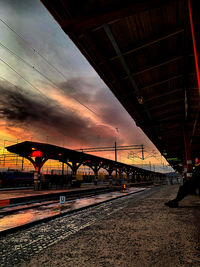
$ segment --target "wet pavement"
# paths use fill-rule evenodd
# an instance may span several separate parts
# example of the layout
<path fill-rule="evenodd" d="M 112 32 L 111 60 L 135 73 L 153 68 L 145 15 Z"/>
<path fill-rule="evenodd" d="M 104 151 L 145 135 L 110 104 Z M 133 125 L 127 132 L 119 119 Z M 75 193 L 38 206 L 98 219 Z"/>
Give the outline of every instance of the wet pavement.
<path fill-rule="evenodd" d="M 98 195 L 90 197 L 83 197 L 78 199 L 67 201 L 64 204 L 48 202 L 43 203 L 43 206 L 41 203 L 37 203 L 27 206 L 25 210 L 15 211 L 16 207 L 12 208 L 14 209 L 13 213 L 9 215 L 3 214 L 3 212 L 10 211 L 12 210 L 8 208 L 1 209 L 0 218 L 0 233 L 6 230 L 12 229 L 21 226 L 35 222 L 40 221 L 47 218 L 54 217 L 58 215 L 66 214 L 67 212 L 71 212 L 76 210 L 85 208 L 89 206 L 96 205 L 103 202 L 131 194 L 146 190 L 144 188 L 130 188 L 120 192 L 111 192 Z M 17 208 L 24 208 L 24 205 Z"/>

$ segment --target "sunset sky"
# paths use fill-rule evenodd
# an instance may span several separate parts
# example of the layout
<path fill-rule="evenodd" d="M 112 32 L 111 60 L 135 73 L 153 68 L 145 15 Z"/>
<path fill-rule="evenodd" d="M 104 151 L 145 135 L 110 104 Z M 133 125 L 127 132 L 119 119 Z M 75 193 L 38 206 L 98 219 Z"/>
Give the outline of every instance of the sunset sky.
<path fill-rule="evenodd" d="M 113 146 L 115 141 L 120 145 L 143 144 L 147 152 L 145 156 L 153 154 L 157 157 L 146 158 L 143 164 L 156 164 L 159 172 L 158 165 L 162 166 L 160 153 L 153 153 L 156 149 L 140 129 L 118 101 L 68 37 L 45 8 L 39 0 L 0 0 L 0 7 L 0 123 L 1 129 L 0 133 L 1 153 L 3 152 L 3 144 L 10 145 L 15 142 L 30 140 L 49 143 L 73 149 L 86 147 Z M 130 164 L 142 164 L 141 160 L 137 158 L 132 162 L 128 157 L 128 150 L 118 154 L 118 160 Z M 95 155 L 114 159 L 114 153 L 106 154 L 99 153 Z M 163 158 L 162 162 L 167 163 Z"/>

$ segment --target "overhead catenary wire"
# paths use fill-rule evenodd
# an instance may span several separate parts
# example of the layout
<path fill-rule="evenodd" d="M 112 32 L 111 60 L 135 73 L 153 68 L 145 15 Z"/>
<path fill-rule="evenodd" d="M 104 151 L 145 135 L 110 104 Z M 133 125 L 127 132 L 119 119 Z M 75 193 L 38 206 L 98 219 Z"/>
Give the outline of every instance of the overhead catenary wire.
<path fill-rule="evenodd" d="M 0 46 L 8 51 L 13 55 L 23 62 L 33 70 L 40 74 L 40 75 L 46 79 L 51 83 L 57 88 L 60 90 L 60 88 L 48 77 L 32 65 L 14 52 L 6 46 L 4 45 L 0 42 Z M 66 81 L 66 77 L 54 66 L 43 56 L 34 48 L 31 46 L 29 42 L 28 42 L 20 35 L 14 30 L 5 22 L 1 19 L 0 20 L 3 23 L 12 31 L 21 39 L 27 44 L 29 45 L 31 49 L 39 55 L 43 60 L 55 70 L 62 75 L 62 76 Z M 70 95 L 71 99 L 72 98 L 91 112 L 95 114 L 95 115 L 100 117 L 100 115 L 96 112 L 90 108 L 86 105 L 84 104 L 79 100 L 73 96 Z"/>
<path fill-rule="evenodd" d="M 65 75 L 52 64 L 36 49 L 32 46 L 30 42 L 29 42 L 20 34 L 14 29 L 6 22 L 1 18 L 0 17 L 0 21 L 11 31 L 26 44 L 26 46 L 30 48 L 33 52 L 38 54 L 45 62 L 66 80 L 67 80 Z M 82 102 L 75 98 L 76 97 L 70 96 L 73 98 L 81 105 L 83 106 L 91 112 L 97 116 L 101 118 L 101 115 L 94 111 L 86 105 L 82 103 Z M 17 73 L 20 77 L 31 85 L 34 89 L 39 90 L 39 89 L 35 87 L 29 82 L 21 75 L 10 66 L 7 64 L 11 69 Z M 50 81 L 50 80 L 47 76 L 43 74 L 34 67 L 32 65 L 32 69 L 33 69 L 39 72 L 38 73 Z M 15 53 L 12 51 L 13 54 L 17 54 L 16 53 Z M 17 55 L 15 55 L 19 58 L 21 58 Z M 31 64 L 27 62 L 27 64 L 31 65 Z M 11 51 L 10 48 L 9 50 Z M 52 84 L 52 81 L 51 82 Z"/>
<path fill-rule="evenodd" d="M 32 47 L 32 45 L 21 35 L 16 32 L 16 30 L 15 30 L 2 19 L 0 17 L 0 21 L 13 32 L 22 40 L 23 40 L 30 49 L 34 51 L 34 53 L 36 53 L 50 66 L 58 72 L 56 73 L 59 73 L 62 77 L 66 79 L 65 75 L 54 66 L 42 55 L 39 52 L 39 51 Z"/>
<path fill-rule="evenodd" d="M 43 97 L 45 97 L 46 100 L 49 100 L 48 97 L 37 88 L 28 81 L 20 74 L 12 67 L 6 62 L 2 59 L 0 57 L 0 61 L 1 61 L 6 65 L 13 71 L 21 78 L 33 88 L 39 92 Z"/>

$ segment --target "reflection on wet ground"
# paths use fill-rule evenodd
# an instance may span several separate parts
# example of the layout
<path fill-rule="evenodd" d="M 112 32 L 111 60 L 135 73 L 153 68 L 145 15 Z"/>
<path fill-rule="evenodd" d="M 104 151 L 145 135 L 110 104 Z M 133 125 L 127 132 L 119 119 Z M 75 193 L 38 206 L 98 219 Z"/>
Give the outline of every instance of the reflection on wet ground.
<path fill-rule="evenodd" d="M 97 204 L 103 202 L 107 200 L 114 199 L 123 196 L 141 191 L 142 191 L 146 188 L 131 188 L 127 190 L 120 192 L 111 192 L 90 197 L 81 198 L 73 200 L 67 201 L 63 204 L 58 203 L 52 203 L 36 207 L 32 207 L 29 209 L 18 211 L 10 215 L 5 215 L 0 218 L 0 232 L 13 228 L 33 222 L 46 218 L 65 213 L 92 205 Z"/>

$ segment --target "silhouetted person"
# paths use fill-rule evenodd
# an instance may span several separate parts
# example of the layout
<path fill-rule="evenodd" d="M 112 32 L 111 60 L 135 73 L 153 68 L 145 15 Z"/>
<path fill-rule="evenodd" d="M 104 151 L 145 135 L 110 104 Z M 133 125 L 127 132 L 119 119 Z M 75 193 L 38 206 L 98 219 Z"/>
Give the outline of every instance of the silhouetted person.
<path fill-rule="evenodd" d="M 195 170 L 192 175 L 192 176 L 189 180 L 185 181 L 183 185 L 179 187 L 179 189 L 176 198 L 165 203 L 165 205 L 172 208 L 174 207 L 178 207 L 179 201 L 180 201 L 185 197 L 190 194 L 195 194 L 193 193 L 197 190 L 196 189 L 200 188 L 200 165 L 198 166 L 197 166 Z"/>

